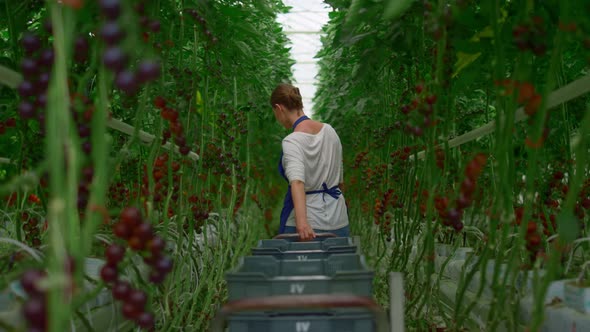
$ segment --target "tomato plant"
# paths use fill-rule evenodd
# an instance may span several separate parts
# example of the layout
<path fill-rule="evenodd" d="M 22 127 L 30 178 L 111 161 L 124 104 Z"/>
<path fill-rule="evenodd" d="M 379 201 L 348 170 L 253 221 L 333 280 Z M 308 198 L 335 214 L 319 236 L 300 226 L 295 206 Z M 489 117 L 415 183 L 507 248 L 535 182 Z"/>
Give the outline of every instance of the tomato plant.
<path fill-rule="evenodd" d="M 494 303 L 484 320 L 486 328 L 493 331 L 500 322 L 518 312 L 515 299 L 527 295 L 511 291 L 521 270 L 539 266 L 550 272 L 534 292 L 535 302 L 540 304 L 550 282 L 572 276 L 573 270 L 566 272 L 560 262 L 572 252 L 551 250 L 550 244 L 565 243 L 587 237 L 587 214 L 583 207 L 590 170 L 587 161 L 589 120 L 584 76 L 588 68 L 590 22 L 578 14 L 590 10 L 587 3 L 464 1 L 424 1 L 327 1 L 335 8 L 326 27 L 320 58 L 319 89 L 315 97 L 316 113 L 325 121 L 331 123 L 342 136 L 346 170 L 347 196 L 353 217 L 352 233 L 361 234 L 370 251 L 373 264 L 388 267 L 381 272 L 403 271 L 409 279 L 407 317 L 416 322 L 440 315 L 448 327 L 462 329 L 473 307 L 459 292 L 456 306 L 451 313 L 442 311 L 437 291 L 441 284 L 430 282 L 436 270 L 434 249 L 441 244 L 474 248 L 484 267 L 491 258 L 508 263 L 511 275 L 504 280 L 494 276 Z M 557 103 L 550 102 L 566 84 L 579 92 Z M 543 320 L 543 307 L 539 304 L 530 323 L 531 330 L 538 329 Z M 462 284 L 468 284 L 473 275 L 465 272 Z M 413 246 L 422 258 L 410 259 Z"/>
<path fill-rule="evenodd" d="M 273 212 L 280 200 L 274 187 L 280 180 L 268 158 L 268 152 L 280 152 L 280 138 L 268 135 L 281 130 L 267 108 L 268 95 L 277 83 L 291 79 L 291 64 L 286 38 L 275 16 L 287 9 L 280 1 L 250 2 L 201 2 L 100 0 L 92 1 L 7 2 L 0 12 L 1 59 L 0 122 L 1 169 L 5 174 L 0 190 L 3 200 L 0 237 L 11 241 L 0 249 L 3 270 L 0 289 L 24 286 L 19 314 L 12 321 L 1 321 L 0 329 L 65 330 L 72 318 L 77 326 L 99 330 L 139 328 L 165 330 L 181 325 L 193 330 L 205 330 L 224 296 L 224 272 L 260 238 L 274 233 Z M 103 319 L 89 319 L 83 308 L 102 296 L 110 293 L 121 308 Z M 256 202 L 249 197 L 254 193 L 259 194 Z M 86 273 L 94 282 L 85 282 Z"/>

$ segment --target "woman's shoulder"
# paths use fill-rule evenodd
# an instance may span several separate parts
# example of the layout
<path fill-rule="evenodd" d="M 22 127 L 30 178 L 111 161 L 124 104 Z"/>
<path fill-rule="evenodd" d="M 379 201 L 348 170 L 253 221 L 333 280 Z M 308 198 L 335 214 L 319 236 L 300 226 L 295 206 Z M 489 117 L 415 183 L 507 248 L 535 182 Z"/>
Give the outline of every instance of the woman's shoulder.
<path fill-rule="evenodd" d="M 282 145 L 284 146 L 289 145 L 293 145 L 300 146 L 302 141 L 302 137 L 301 136 L 296 134 L 297 133 L 290 133 L 282 139 Z"/>
<path fill-rule="evenodd" d="M 297 132 L 292 132 L 290 133 L 282 139 L 283 142 L 290 141 L 296 141 L 298 137 Z"/>
<path fill-rule="evenodd" d="M 324 126 L 327 132 L 329 132 L 333 135 L 339 136 L 338 135 L 336 131 L 335 128 L 334 128 L 328 123 L 324 123 Z"/>
<path fill-rule="evenodd" d="M 335 131 L 333 127 L 328 123 L 323 122 L 325 123 L 323 123 L 324 127 L 327 127 L 325 128 L 329 129 L 333 131 Z"/>

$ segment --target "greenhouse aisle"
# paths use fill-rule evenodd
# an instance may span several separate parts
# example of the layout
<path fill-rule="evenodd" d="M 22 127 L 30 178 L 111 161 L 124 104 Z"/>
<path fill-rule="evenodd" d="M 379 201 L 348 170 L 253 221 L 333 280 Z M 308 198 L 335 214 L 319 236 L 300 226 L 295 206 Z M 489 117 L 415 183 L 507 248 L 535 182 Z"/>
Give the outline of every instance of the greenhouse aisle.
<path fill-rule="evenodd" d="M 590 4 L 586 1 L 283 0 L 237 1 L 22 0 L 1 2 L 0 16 L 0 331 L 202 331 L 261 332 L 376 331 L 590 331 L 590 292 L 587 278 L 590 201 Z M 268 100 L 280 82 L 290 82 L 301 89 L 305 114 L 334 127 L 343 148 L 344 187 L 351 237 L 324 234 L 310 242 L 277 232 L 287 183 L 277 171 L 282 139 L 290 133 L 276 120 Z"/>

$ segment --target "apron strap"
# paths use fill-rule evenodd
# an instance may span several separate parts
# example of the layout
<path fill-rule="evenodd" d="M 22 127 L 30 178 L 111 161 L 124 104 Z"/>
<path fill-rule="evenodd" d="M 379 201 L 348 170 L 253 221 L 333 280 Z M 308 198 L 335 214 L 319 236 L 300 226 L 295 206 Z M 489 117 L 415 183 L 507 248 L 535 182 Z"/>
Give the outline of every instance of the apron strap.
<path fill-rule="evenodd" d="M 295 129 L 301 122 L 305 120 L 309 120 L 309 118 L 305 115 L 302 116 L 295 121 L 293 125 L 292 130 L 296 130 Z"/>
<path fill-rule="evenodd" d="M 334 199 L 338 199 L 339 197 L 342 193 L 339 188 L 338 185 L 328 188 L 326 183 L 324 182 L 321 187 L 324 189 L 311 191 L 306 192 L 306 194 L 322 194 L 324 202 L 325 202 L 325 194 L 327 194 L 334 198 Z"/>

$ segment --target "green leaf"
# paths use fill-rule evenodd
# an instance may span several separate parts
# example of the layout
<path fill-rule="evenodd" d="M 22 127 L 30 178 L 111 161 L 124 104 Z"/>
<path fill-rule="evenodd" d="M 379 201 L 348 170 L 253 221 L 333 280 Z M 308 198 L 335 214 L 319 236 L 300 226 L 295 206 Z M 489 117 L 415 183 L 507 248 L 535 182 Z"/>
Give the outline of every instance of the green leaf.
<path fill-rule="evenodd" d="M 363 10 L 362 6 L 364 1 L 360 0 L 352 0 L 352 1 L 348 10 L 347 16 L 346 19 L 347 20 L 346 25 L 348 26 L 352 26 L 357 24 L 358 22 L 359 16 Z"/>
<path fill-rule="evenodd" d="M 246 55 L 246 57 L 251 58 L 253 57 L 252 52 L 252 51 L 249 45 L 242 41 L 236 41 L 235 43 L 237 47 L 240 51 Z"/>
<path fill-rule="evenodd" d="M 20 83 L 22 80 L 22 75 L 19 73 L 9 68 L 0 65 L 0 84 L 5 85 L 12 88 L 16 88 Z"/>
<path fill-rule="evenodd" d="M 569 242 L 573 241 L 578 238 L 580 232 L 580 228 L 579 221 L 574 215 L 571 211 L 564 211 L 558 215 L 557 221 L 558 225 L 558 233 L 561 240 L 565 242 Z"/>
<path fill-rule="evenodd" d="M 356 35 L 348 35 L 344 38 L 343 38 L 342 42 L 349 46 L 350 46 L 362 40 L 366 37 L 374 34 L 375 33 L 374 31 L 370 31 L 370 32 L 358 34 Z"/>
<path fill-rule="evenodd" d="M 334 11 L 332 11 L 328 13 L 329 19 L 331 20 L 337 18 L 339 18 L 342 14 L 342 12 Z"/>
<path fill-rule="evenodd" d="M 384 13 L 383 15 L 384 19 L 389 20 L 394 20 L 398 18 L 409 8 L 413 1 L 414 0 L 389 0 L 385 7 Z"/>
<path fill-rule="evenodd" d="M 244 12 L 238 8 L 232 7 L 223 7 L 219 10 L 224 16 L 225 17 L 229 19 L 242 19 L 244 16 Z"/>

